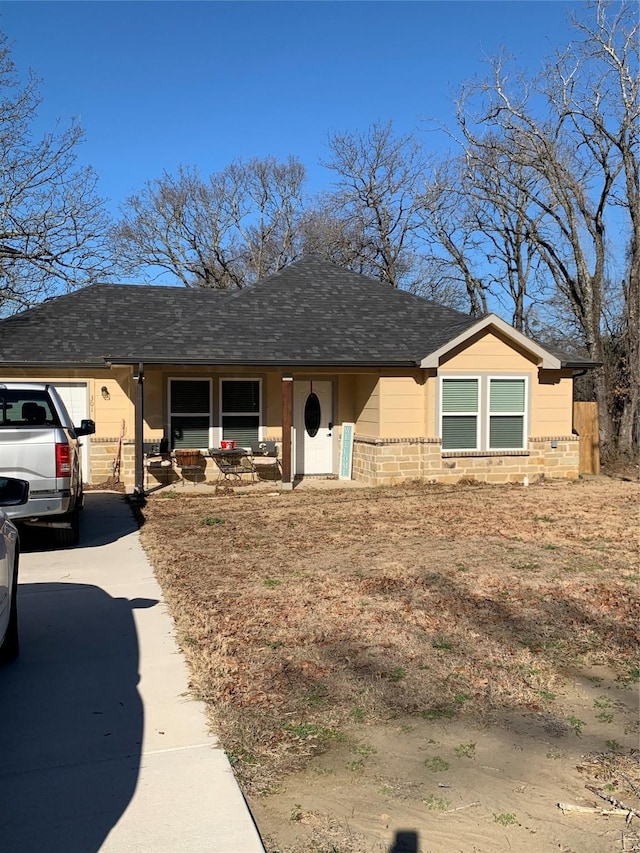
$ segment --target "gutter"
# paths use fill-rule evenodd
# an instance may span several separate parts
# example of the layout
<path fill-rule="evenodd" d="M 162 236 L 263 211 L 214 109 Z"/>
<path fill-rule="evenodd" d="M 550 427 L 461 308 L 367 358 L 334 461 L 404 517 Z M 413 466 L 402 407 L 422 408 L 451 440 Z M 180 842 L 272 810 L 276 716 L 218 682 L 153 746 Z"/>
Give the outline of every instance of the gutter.
<path fill-rule="evenodd" d="M 210 366 L 222 366 L 263 367 L 298 369 L 324 367 L 333 369 L 354 367 L 363 368 L 392 368 L 397 367 L 412 368 L 421 367 L 417 360 L 389 361 L 338 361 L 312 360 L 298 361 L 270 360 L 258 359 L 254 360 L 238 359 L 196 359 L 165 357 L 167 358 L 144 358 L 144 364 L 170 364 Z M 139 365 L 139 359 L 130 357 L 121 358 L 109 356 L 108 366 L 117 365 Z"/>
<path fill-rule="evenodd" d="M 80 369 L 103 369 L 108 370 L 111 366 L 109 362 L 103 360 L 94 362 L 75 362 L 59 361 L 53 362 L 49 361 L 45 362 L 39 361 L 0 361 L 0 368 L 4 369 L 19 368 L 59 369 L 61 368 Z"/>
<path fill-rule="evenodd" d="M 579 371 L 575 376 L 581 376 L 586 374 L 590 370 L 596 369 L 602 366 L 602 362 L 587 362 L 583 361 L 581 362 L 562 362 L 562 369 L 570 369 Z"/>

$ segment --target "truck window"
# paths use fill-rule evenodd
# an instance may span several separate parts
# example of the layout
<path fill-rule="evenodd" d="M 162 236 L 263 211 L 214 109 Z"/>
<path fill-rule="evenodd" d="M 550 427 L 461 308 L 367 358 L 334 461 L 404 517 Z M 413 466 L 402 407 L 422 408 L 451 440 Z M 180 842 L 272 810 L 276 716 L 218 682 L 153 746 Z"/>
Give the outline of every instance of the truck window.
<path fill-rule="evenodd" d="M 59 426 L 60 422 L 57 414 L 51 403 L 45 391 L 17 391 L 6 389 L 0 389 L 0 427 L 10 428 L 48 426 Z"/>

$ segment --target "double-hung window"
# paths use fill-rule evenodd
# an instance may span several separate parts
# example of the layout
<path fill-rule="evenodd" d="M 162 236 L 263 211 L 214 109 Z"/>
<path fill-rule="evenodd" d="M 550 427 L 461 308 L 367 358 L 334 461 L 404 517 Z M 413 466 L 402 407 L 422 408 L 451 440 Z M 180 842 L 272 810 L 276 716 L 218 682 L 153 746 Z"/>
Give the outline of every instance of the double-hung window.
<path fill-rule="evenodd" d="M 512 379 L 508 378 L 489 378 L 489 449 L 523 449 L 525 445 L 525 407 L 526 387 L 525 378 Z"/>
<path fill-rule="evenodd" d="M 206 449 L 209 445 L 209 429 L 211 417 L 211 384 L 209 379 L 191 379 L 189 380 L 170 380 L 169 418 L 170 422 L 171 447 L 179 449 L 185 448 L 200 449 Z"/>
<path fill-rule="evenodd" d="M 475 377 L 453 377 L 441 378 L 441 439 L 443 452 L 474 451 L 526 450 L 526 414 L 527 380 L 523 377 L 501 377 L 479 376 Z"/>
<path fill-rule="evenodd" d="M 259 441 L 260 437 L 261 394 L 260 381 L 252 379 L 222 379 L 221 384 L 221 416 L 222 438 L 226 440 L 236 440 L 241 447 L 249 447 L 251 443 Z"/>
<path fill-rule="evenodd" d="M 442 450 L 474 450 L 479 448 L 479 378 L 448 378 L 442 380 Z"/>

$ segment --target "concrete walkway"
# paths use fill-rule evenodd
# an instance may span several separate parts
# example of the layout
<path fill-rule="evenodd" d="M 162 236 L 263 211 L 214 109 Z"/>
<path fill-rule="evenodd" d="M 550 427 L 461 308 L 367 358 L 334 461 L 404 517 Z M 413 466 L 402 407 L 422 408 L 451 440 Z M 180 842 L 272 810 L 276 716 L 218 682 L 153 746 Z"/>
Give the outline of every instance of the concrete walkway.
<path fill-rule="evenodd" d="M 19 596 L 21 643 L 21 659 L 0 671 L 0 850 L 22 853 L 263 853 L 264 849 L 224 753 L 207 730 L 203 704 L 188 698 L 188 670 L 175 644 L 173 628 L 128 507 L 120 494 L 95 492 L 87 494 L 80 547 L 61 551 L 27 537 L 21 561 Z"/>

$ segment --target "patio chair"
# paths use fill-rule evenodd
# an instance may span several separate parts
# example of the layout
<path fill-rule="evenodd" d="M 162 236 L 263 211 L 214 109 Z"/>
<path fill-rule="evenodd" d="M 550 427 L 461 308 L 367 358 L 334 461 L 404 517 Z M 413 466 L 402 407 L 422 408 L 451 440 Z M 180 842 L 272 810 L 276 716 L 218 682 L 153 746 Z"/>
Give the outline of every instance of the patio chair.
<path fill-rule="evenodd" d="M 160 485 L 165 485 L 170 483 L 173 472 L 173 461 L 171 456 L 166 447 L 166 443 L 164 440 L 160 442 L 143 442 L 143 463 L 145 471 L 145 475 L 146 487 L 149 488 L 149 477 L 153 476 Z"/>
<path fill-rule="evenodd" d="M 180 470 L 183 486 L 185 485 L 186 475 L 192 475 L 194 488 L 198 480 L 198 475 L 204 474 L 205 462 L 200 450 L 174 450 L 173 454 L 176 465 Z"/>
<path fill-rule="evenodd" d="M 276 441 L 257 441 L 250 444 L 254 464 L 259 480 L 263 474 L 262 479 L 271 479 L 276 480 L 281 479 L 281 466 Z"/>

